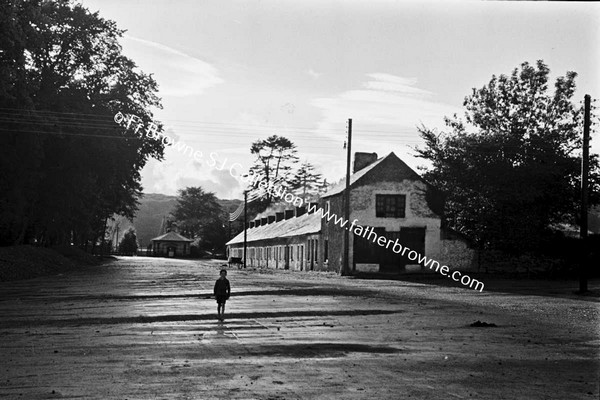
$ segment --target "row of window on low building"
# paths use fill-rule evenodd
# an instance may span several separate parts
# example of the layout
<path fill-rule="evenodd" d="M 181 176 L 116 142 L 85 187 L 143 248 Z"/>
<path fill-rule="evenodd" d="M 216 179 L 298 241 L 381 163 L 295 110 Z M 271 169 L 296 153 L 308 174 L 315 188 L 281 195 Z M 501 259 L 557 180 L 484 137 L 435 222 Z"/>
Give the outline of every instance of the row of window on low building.
<path fill-rule="evenodd" d="M 246 261 L 248 266 L 253 267 L 266 267 L 286 269 L 297 269 L 301 270 L 314 268 L 318 261 L 319 252 L 318 247 L 318 239 L 308 239 L 305 243 L 273 246 L 251 246 L 247 248 L 247 256 Z M 243 258 L 244 254 L 243 248 L 232 248 L 230 257 Z M 324 257 L 327 261 L 327 241 L 325 241 Z"/>

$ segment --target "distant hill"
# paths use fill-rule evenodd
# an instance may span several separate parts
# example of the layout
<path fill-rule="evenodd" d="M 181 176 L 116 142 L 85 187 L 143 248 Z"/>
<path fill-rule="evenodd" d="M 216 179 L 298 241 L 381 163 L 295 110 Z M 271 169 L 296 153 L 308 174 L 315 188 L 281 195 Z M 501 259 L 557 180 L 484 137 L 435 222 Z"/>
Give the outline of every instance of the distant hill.
<path fill-rule="evenodd" d="M 139 199 L 140 205 L 133 221 L 140 247 L 144 249 L 149 245 L 152 238 L 159 236 L 163 217 L 168 216 L 174 209 L 177 202 L 177 197 L 161 194 L 149 193 L 144 195 Z"/>
<path fill-rule="evenodd" d="M 144 249 L 150 244 L 150 240 L 159 235 L 163 217 L 169 215 L 174 209 L 177 202 L 177 197 L 163 194 L 150 193 L 144 195 L 139 199 L 140 203 L 139 208 L 133 221 L 133 225 L 135 227 L 140 248 Z M 595 207 L 590 210 L 589 221 L 589 228 L 592 233 L 600 233 L 600 207 Z M 236 210 L 239 205 L 242 201 L 237 199 L 217 199 L 225 213 L 230 213 Z M 121 217 L 117 219 L 119 226 L 119 240 L 122 238 L 126 230 L 133 226 L 126 218 Z M 236 225 L 233 234 L 242 229 Z M 116 236 L 112 239 L 116 242 Z"/>
<path fill-rule="evenodd" d="M 144 194 L 140 199 L 140 203 L 139 208 L 133 221 L 133 225 L 136 230 L 139 246 L 144 249 L 149 245 L 152 238 L 159 236 L 163 218 L 164 216 L 168 216 L 174 209 L 177 203 L 177 196 L 173 196 L 153 193 Z M 234 211 L 242 201 L 240 200 L 217 199 L 219 203 L 225 212 L 229 213 Z"/>
<path fill-rule="evenodd" d="M 220 204 L 222 208 L 225 212 L 230 213 L 234 212 L 238 207 L 241 202 L 242 204 L 242 200 L 234 199 L 218 199 L 218 203 Z"/>

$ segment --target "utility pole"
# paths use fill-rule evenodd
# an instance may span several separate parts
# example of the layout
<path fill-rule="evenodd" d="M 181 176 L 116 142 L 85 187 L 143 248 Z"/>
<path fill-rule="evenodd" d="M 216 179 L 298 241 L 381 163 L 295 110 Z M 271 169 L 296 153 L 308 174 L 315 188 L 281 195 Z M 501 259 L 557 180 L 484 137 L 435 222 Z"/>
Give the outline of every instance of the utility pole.
<path fill-rule="evenodd" d="M 588 195 L 589 155 L 590 125 L 591 95 L 584 95 L 584 123 L 583 140 L 581 190 L 581 210 L 580 237 L 582 241 L 583 251 L 579 268 L 579 293 L 587 292 L 588 288 L 587 275 L 587 265 L 589 248 L 588 247 Z"/>
<path fill-rule="evenodd" d="M 352 127 L 352 119 L 348 119 L 348 132 L 347 155 L 346 180 L 346 185 L 344 193 L 344 215 L 345 221 L 349 221 L 350 217 L 350 177 L 351 155 Z M 350 274 L 350 267 L 349 258 L 350 254 L 349 247 L 350 233 L 349 229 L 345 226 L 344 237 L 344 241 L 343 262 L 341 274 L 342 276 L 346 276 Z"/>
<path fill-rule="evenodd" d="M 229 215 L 228 222 L 228 241 L 232 240 L 231 239 L 231 218 Z M 231 255 L 228 247 L 226 247 L 226 257 L 229 259 Z"/>
<path fill-rule="evenodd" d="M 117 221 L 116 226 L 116 237 L 115 248 L 115 252 L 118 252 L 119 241 L 118 241 L 120 225 Z"/>
<path fill-rule="evenodd" d="M 108 217 L 106 217 L 105 220 L 104 228 L 102 234 L 102 238 L 100 254 L 102 258 L 105 254 L 104 255 L 106 245 L 105 240 L 107 225 Z"/>
<path fill-rule="evenodd" d="M 243 260 L 243 264 L 244 268 L 246 268 L 246 264 L 247 244 L 247 191 L 244 191 L 244 241 Z"/>

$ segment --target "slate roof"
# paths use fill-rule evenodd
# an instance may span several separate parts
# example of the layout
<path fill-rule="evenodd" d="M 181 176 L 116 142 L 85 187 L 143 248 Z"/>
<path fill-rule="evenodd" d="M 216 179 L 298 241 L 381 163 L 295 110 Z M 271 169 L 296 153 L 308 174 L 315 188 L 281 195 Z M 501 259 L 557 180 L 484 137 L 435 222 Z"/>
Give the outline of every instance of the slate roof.
<path fill-rule="evenodd" d="M 315 213 L 313 214 L 304 214 L 300 216 L 248 229 L 247 232 L 247 242 L 251 242 L 268 239 L 290 237 L 311 234 L 320 232 L 321 228 L 321 213 Z M 244 233 L 243 231 L 228 242 L 227 245 L 239 243 L 243 243 L 244 239 Z"/>
<path fill-rule="evenodd" d="M 369 173 L 379 165 L 385 160 L 389 158 L 392 158 L 399 162 L 401 166 L 400 168 L 406 172 L 408 176 L 421 180 L 426 183 L 419 174 L 418 174 L 391 151 L 389 154 L 383 157 L 378 159 L 373 163 L 358 171 L 350 176 L 350 186 Z M 330 197 L 342 193 L 345 189 L 345 178 L 340 183 L 336 185 L 323 195 L 322 198 Z"/>
<path fill-rule="evenodd" d="M 311 234 L 320 232 L 321 228 L 321 213 L 315 213 L 313 214 L 305 214 L 301 216 L 257 227 L 251 228 L 247 230 L 247 242 Z M 385 160 L 390 158 L 400 163 L 400 167 L 409 176 L 414 176 L 415 179 L 422 179 L 418 174 L 407 165 L 392 152 L 387 155 L 378 159 L 373 163 L 351 175 L 350 182 L 351 186 L 360 179 L 368 174 L 372 171 Z M 340 182 L 321 197 L 324 198 L 340 194 L 345 190 L 345 181 Z M 227 245 L 243 243 L 243 231 L 228 242 Z"/>
<path fill-rule="evenodd" d="M 371 171 L 385 159 L 395 153 L 391 152 L 387 156 L 379 158 L 375 162 L 358 171 L 350 176 L 350 185 L 354 184 L 356 181 Z M 336 185 L 329 190 L 322 196 L 323 198 L 328 197 L 342 193 L 345 189 L 345 185 L 346 183 L 344 178 L 342 182 Z"/>
<path fill-rule="evenodd" d="M 189 242 L 193 242 L 193 240 L 186 238 L 183 236 L 175 232 L 169 232 L 167 233 L 162 235 L 155 238 L 151 239 L 151 241 L 161 241 L 180 242 L 184 241 Z"/>

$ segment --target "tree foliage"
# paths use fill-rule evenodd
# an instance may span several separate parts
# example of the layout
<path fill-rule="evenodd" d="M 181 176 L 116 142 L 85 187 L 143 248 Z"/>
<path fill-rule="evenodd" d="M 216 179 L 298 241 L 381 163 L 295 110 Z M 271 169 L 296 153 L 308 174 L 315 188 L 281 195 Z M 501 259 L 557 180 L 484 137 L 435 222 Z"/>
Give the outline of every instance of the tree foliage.
<path fill-rule="evenodd" d="M 445 224 L 472 237 L 481 245 L 516 252 L 536 250 L 549 232 L 553 224 L 577 221 L 580 190 L 580 159 L 582 120 L 583 109 L 573 102 L 576 73 L 570 72 L 555 80 L 553 94 L 548 90 L 549 69 L 541 60 L 534 66 L 524 62 L 509 75 L 493 76 L 489 83 L 465 98 L 465 118 L 454 117 L 445 119 L 448 130 L 440 133 L 425 127 L 418 129 L 425 142 L 425 147 L 417 150 L 419 156 L 431 161 L 432 167 L 424 177 L 446 193 Z M 592 159 L 592 192 L 598 193 L 598 163 L 595 155 Z M 594 203 L 599 199 L 592 195 Z"/>
<path fill-rule="evenodd" d="M 262 180 L 268 185 L 272 183 L 288 188 L 293 165 L 298 162 L 297 150 L 295 144 L 290 140 L 281 136 L 273 135 L 265 139 L 256 141 L 251 144 L 251 153 L 257 157 L 254 165 L 249 170 L 254 174 L 260 176 L 261 180 L 256 180 L 257 183 Z M 272 195 L 269 193 L 265 193 L 265 205 L 268 206 L 272 200 Z M 258 184 L 250 190 L 253 192 L 258 190 Z"/>
<path fill-rule="evenodd" d="M 293 176 L 290 181 L 289 185 L 291 190 L 306 202 L 308 196 L 318 194 L 326 183 L 322 178 L 322 174 L 316 172 L 315 167 L 309 162 L 303 162 Z"/>
<path fill-rule="evenodd" d="M 138 247 L 137 238 L 136 233 L 134 228 L 129 228 L 125 233 L 120 243 L 118 248 L 120 254 L 127 255 L 132 255 L 136 254 Z"/>
<path fill-rule="evenodd" d="M 210 192 L 206 192 L 200 187 L 188 187 L 179 191 L 179 194 L 173 215 L 177 222 L 177 225 L 181 234 L 191 239 L 200 238 L 200 248 L 204 250 L 215 251 L 222 251 L 227 238 L 227 233 L 225 228 L 226 214 L 218 202 L 214 193 Z"/>
<path fill-rule="evenodd" d="M 145 124 L 152 120 L 151 107 L 160 107 L 160 99 L 156 96 L 157 86 L 153 78 L 138 70 L 134 62 L 122 55 L 119 40 L 123 33 L 112 21 L 106 20 L 70 0 L 46 1 L 0 2 L 0 104 L 0 233 L 0 245 L 29 243 L 34 242 L 48 245 L 74 242 L 78 245 L 94 244 L 103 237 L 107 218 L 115 213 L 131 218 L 136 209 L 136 200 L 141 191 L 139 172 L 150 157 L 162 159 L 163 145 L 160 141 L 145 138 L 142 131 L 136 132 L 119 127 L 112 119 L 117 111 L 138 115 Z"/>

